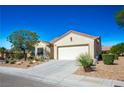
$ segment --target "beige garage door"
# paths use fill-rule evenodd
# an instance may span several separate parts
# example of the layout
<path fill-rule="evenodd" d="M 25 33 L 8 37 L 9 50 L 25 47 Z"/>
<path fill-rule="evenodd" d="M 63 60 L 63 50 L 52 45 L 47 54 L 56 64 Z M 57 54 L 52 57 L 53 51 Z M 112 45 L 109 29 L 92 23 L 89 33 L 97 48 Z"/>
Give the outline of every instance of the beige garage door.
<path fill-rule="evenodd" d="M 88 52 L 88 46 L 75 46 L 73 47 L 59 47 L 58 50 L 58 59 L 61 60 L 76 60 L 77 57 L 81 54 L 89 53 Z"/>

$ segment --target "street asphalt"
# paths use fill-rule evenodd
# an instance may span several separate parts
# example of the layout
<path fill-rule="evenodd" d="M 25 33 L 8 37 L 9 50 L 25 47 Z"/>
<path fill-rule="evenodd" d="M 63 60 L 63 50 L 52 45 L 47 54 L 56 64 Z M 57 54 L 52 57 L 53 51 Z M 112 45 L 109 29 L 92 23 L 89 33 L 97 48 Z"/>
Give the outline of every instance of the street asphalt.
<path fill-rule="evenodd" d="M 30 79 L 25 78 L 12 75 L 0 73 L 0 87 L 55 87 L 55 85 L 48 84 L 41 81 Z"/>

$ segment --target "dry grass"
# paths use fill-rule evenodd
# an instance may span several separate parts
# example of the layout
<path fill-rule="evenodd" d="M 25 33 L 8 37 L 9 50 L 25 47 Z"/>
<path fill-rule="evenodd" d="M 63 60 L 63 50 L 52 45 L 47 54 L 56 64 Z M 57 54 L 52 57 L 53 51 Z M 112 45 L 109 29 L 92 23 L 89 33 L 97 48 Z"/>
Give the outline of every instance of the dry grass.
<path fill-rule="evenodd" d="M 124 57 L 119 57 L 119 60 L 115 60 L 114 63 L 116 64 L 112 65 L 104 65 L 103 61 L 99 61 L 99 64 L 97 64 L 96 69 L 95 71 L 89 72 L 84 72 L 81 67 L 75 72 L 75 74 L 82 75 L 90 76 L 93 77 L 97 77 L 109 79 L 119 80 L 124 81 Z"/>

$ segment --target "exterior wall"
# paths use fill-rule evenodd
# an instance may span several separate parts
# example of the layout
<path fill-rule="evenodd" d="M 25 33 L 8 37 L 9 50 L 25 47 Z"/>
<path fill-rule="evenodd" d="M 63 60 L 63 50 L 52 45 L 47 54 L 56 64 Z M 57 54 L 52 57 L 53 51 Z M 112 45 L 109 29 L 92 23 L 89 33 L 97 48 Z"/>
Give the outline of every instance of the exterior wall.
<path fill-rule="evenodd" d="M 94 42 L 94 47 L 95 45 L 94 49 L 95 53 L 94 51 L 94 56 L 95 58 L 101 54 L 102 53 L 101 44 L 101 39 L 96 40 Z"/>
<path fill-rule="evenodd" d="M 89 38 L 85 37 L 72 33 L 69 34 L 61 39 L 54 43 L 54 59 L 57 59 L 57 55 L 58 49 L 57 48 L 61 46 L 66 46 L 79 45 L 84 45 L 82 44 L 87 45 L 88 43 L 89 47 L 89 52 L 91 57 L 94 58 L 94 51 L 95 53 L 94 48 L 95 44 L 94 46 L 94 40 Z M 69 39 L 72 38 L 72 41 Z"/>
<path fill-rule="evenodd" d="M 54 46 L 52 44 L 51 49 L 50 58 L 53 59 L 54 59 Z"/>
<path fill-rule="evenodd" d="M 44 50 L 44 56 L 49 56 L 51 59 L 51 47 L 48 47 L 46 43 L 43 43 L 41 42 L 35 45 L 35 56 L 37 57 L 38 56 L 37 53 L 37 49 L 39 48 L 43 48 Z"/>

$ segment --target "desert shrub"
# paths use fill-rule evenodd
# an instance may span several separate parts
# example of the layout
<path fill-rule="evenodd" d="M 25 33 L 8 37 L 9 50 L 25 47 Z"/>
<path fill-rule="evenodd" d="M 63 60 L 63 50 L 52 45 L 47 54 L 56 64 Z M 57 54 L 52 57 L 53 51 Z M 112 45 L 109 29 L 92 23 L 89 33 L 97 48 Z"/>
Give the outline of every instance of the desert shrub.
<path fill-rule="evenodd" d="M 35 57 L 34 60 L 36 61 L 40 61 L 40 58 L 38 57 L 39 58 Z"/>
<path fill-rule="evenodd" d="M 29 64 L 33 64 L 32 59 L 31 61 L 30 59 Z"/>
<path fill-rule="evenodd" d="M 116 54 L 114 54 L 114 59 L 117 60 L 118 60 L 118 57 L 120 57 Z"/>
<path fill-rule="evenodd" d="M 5 63 L 15 64 L 16 60 L 11 58 L 7 59 L 6 59 Z"/>
<path fill-rule="evenodd" d="M 90 67 L 93 65 L 93 61 L 91 57 L 87 54 L 82 54 L 78 57 L 80 58 L 77 58 L 77 60 L 81 65 L 82 66 L 85 68 Z"/>
<path fill-rule="evenodd" d="M 29 59 L 27 60 L 34 60 L 35 58 L 35 56 L 31 56 L 27 58 Z"/>
<path fill-rule="evenodd" d="M 45 61 L 45 57 L 43 56 L 41 56 L 40 59 L 41 62 L 44 62 Z"/>
<path fill-rule="evenodd" d="M 108 65 L 112 65 L 114 61 L 115 57 L 115 55 L 113 54 L 103 54 L 102 57 L 104 64 Z"/>
<path fill-rule="evenodd" d="M 8 58 L 10 59 L 11 58 L 15 58 L 14 53 L 10 53 Z"/>
<path fill-rule="evenodd" d="M 13 60 L 13 58 L 7 58 L 5 61 L 5 63 L 10 63 L 11 60 Z"/>
<path fill-rule="evenodd" d="M 15 64 L 16 60 L 10 60 L 9 63 L 11 64 Z"/>
<path fill-rule="evenodd" d="M 6 58 L 5 63 L 9 63 L 9 59 L 7 59 Z"/>
<path fill-rule="evenodd" d="M 22 53 L 15 53 L 14 56 L 15 59 L 19 59 L 19 60 L 24 58 L 24 54 Z"/>

